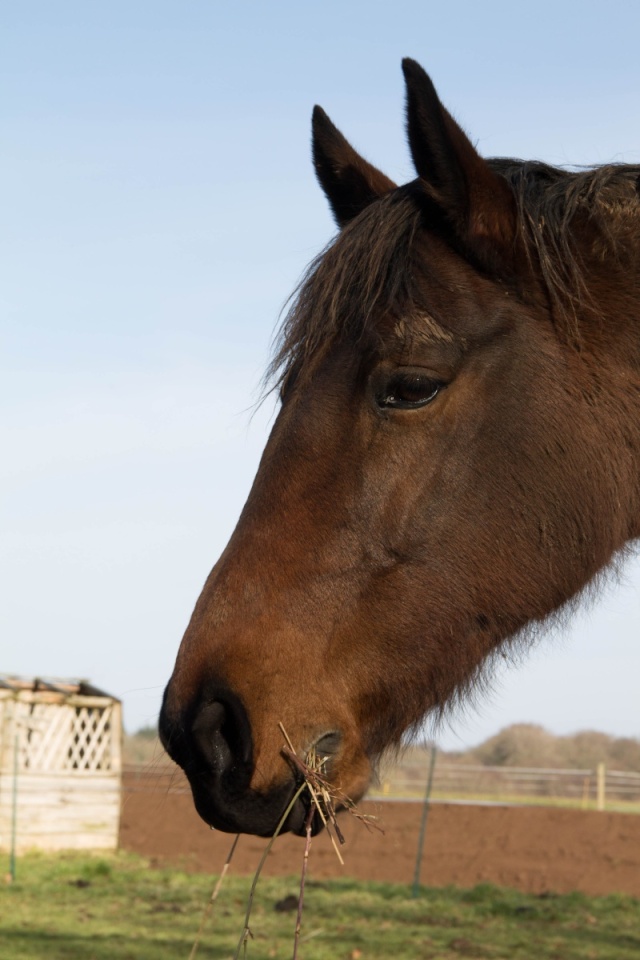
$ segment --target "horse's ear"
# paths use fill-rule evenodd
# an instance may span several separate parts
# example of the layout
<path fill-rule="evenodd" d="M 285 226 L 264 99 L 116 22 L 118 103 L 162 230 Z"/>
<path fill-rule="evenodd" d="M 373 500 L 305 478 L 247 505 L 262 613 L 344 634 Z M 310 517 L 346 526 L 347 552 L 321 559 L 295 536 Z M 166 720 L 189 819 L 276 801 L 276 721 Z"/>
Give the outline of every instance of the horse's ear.
<path fill-rule="evenodd" d="M 407 88 L 407 121 L 409 142 L 414 163 L 428 198 L 438 209 L 460 242 L 483 260 L 493 262 L 511 254 L 516 229 L 515 200 L 511 189 L 505 180 L 495 172 L 477 152 L 464 132 L 441 103 L 431 80 L 421 66 L 411 59 L 405 59 L 402 64 Z"/>
<path fill-rule="evenodd" d="M 312 130 L 313 162 L 318 179 L 331 207 L 338 226 L 342 228 L 377 198 L 394 189 L 396 185 L 380 171 L 365 160 L 356 152 L 320 107 L 316 106 L 313 112 Z"/>

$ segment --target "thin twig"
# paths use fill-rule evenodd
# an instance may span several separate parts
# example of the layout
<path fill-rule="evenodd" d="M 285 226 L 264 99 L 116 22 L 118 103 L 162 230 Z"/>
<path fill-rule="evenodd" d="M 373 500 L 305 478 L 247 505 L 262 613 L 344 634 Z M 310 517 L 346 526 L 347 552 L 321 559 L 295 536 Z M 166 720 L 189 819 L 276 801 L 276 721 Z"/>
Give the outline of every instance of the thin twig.
<path fill-rule="evenodd" d="M 194 960 L 196 955 L 205 925 L 211 913 L 234 854 L 240 835 L 238 834 L 234 839 L 219 877 L 215 885 L 209 901 L 205 907 L 202 916 L 199 928 L 189 956 L 189 960 Z"/>
<path fill-rule="evenodd" d="M 279 727 L 293 755 L 297 756 L 291 740 L 290 739 L 286 731 L 282 722 L 279 722 Z"/>
<path fill-rule="evenodd" d="M 288 816 L 307 785 L 303 782 L 294 794 L 283 814 L 279 822 L 273 835 L 270 839 L 263 853 L 252 882 L 247 905 L 243 930 L 233 958 L 233 960 L 238 960 L 244 944 L 246 951 L 246 944 L 251 932 L 249 926 L 249 921 L 252 908 L 255 891 L 260 874 L 275 840 L 280 833 Z"/>
<path fill-rule="evenodd" d="M 303 858 L 297 916 L 294 938 L 294 944 L 292 960 L 297 960 L 298 948 L 300 936 L 304 899 L 305 884 L 311 843 L 311 827 L 313 815 L 313 805 L 310 805 L 305 822 L 306 840 Z"/>

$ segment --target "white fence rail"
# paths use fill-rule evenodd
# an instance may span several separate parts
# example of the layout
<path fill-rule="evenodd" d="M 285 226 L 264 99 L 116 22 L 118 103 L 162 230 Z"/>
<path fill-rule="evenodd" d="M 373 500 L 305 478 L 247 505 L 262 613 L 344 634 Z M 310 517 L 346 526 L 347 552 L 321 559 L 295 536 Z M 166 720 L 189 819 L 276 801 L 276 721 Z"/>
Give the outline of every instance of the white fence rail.
<path fill-rule="evenodd" d="M 595 769 L 555 769 L 452 764 L 438 761 L 435 767 L 432 790 L 433 798 L 505 800 L 535 800 L 542 802 L 566 801 L 576 805 L 604 808 L 605 804 L 640 804 L 640 773 L 608 770 L 601 764 Z M 424 795 L 429 761 L 425 754 L 424 764 L 402 765 L 383 774 L 379 787 L 372 793 L 389 797 L 418 797 Z"/>

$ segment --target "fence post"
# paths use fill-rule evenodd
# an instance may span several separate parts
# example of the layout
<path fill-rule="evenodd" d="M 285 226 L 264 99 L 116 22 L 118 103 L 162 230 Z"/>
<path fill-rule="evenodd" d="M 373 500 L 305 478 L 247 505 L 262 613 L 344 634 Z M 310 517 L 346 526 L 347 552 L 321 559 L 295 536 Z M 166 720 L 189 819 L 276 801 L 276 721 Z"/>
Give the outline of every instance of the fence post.
<path fill-rule="evenodd" d="M 597 766 L 597 810 L 602 812 L 605 808 L 605 785 L 606 773 L 605 764 L 601 762 Z"/>
<path fill-rule="evenodd" d="M 10 847 L 9 872 L 10 882 L 15 882 L 16 876 L 16 852 L 17 830 L 17 814 L 18 808 L 17 804 L 18 790 L 18 765 L 19 733 L 18 728 L 16 723 L 14 742 L 13 775 L 11 814 L 11 834 Z"/>
<path fill-rule="evenodd" d="M 416 861 L 412 891 L 412 897 L 415 898 L 418 896 L 425 835 L 430 803 L 430 797 L 437 751 L 437 746 L 433 744 L 431 750 L 430 762 L 422 813 L 419 835 Z"/>

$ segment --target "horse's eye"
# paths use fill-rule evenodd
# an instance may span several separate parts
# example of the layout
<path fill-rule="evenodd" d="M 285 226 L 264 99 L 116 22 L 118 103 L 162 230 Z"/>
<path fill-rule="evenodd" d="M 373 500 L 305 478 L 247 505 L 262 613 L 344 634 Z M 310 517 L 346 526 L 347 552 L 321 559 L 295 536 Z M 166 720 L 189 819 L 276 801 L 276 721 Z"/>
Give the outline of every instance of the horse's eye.
<path fill-rule="evenodd" d="M 396 372 L 382 384 L 376 394 L 376 402 L 380 408 L 413 409 L 423 407 L 435 398 L 443 386 L 442 382 L 423 374 L 403 372 Z"/>

